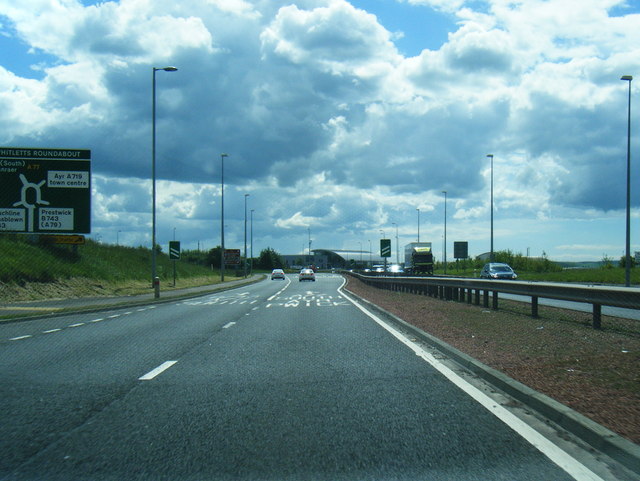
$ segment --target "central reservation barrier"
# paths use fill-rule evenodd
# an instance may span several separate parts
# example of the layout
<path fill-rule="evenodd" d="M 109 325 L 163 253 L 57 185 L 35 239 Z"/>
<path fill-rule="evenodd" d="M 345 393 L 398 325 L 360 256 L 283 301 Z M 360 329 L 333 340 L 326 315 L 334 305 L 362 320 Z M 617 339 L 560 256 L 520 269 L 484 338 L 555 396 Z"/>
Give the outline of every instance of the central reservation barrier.
<path fill-rule="evenodd" d="M 354 272 L 345 272 L 371 286 L 396 291 L 425 295 L 446 300 L 453 300 L 478 305 L 482 303 L 484 307 L 498 309 L 499 294 L 504 293 L 530 297 L 531 315 L 538 318 L 538 307 L 540 298 L 592 304 L 592 326 L 597 329 L 601 329 L 602 306 L 640 309 L 640 289 L 636 288 L 582 285 L 519 281 L 504 281 L 464 278 L 440 277 L 423 277 L 369 276 Z"/>

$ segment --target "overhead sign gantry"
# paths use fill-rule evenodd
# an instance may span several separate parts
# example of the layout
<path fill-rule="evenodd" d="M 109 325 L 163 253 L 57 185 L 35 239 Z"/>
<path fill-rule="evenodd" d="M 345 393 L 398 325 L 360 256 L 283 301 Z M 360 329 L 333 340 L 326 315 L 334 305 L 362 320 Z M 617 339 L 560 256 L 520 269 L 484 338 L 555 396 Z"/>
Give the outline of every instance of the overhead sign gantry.
<path fill-rule="evenodd" d="M 25 233 L 85 234 L 91 233 L 90 226 L 91 182 L 90 166 L 91 150 L 35 148 L 0 147 L 0 232 Z"/>

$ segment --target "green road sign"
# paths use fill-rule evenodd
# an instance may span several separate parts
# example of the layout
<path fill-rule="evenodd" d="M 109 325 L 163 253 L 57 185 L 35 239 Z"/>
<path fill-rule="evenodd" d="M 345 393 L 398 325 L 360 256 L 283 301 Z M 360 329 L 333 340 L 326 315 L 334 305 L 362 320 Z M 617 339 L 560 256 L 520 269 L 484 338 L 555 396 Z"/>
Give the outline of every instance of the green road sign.
<path fill-rule="evenodd" d="M 83 234 L 90 234 L 90 205 L 91 197 L 90 150 L 31 148 L 0 147 L 0 225 L 0 232 L 62 234 L 60 233 Z"/>
<path fill-rule="evenodd" d="M 180 249 L 180 241 L 170 241 L 169 244 L 169 259 L 173 260 L 177 260 L 180 259 L 181 250 Z"/>
<path fill-rule="evenodd" d="M 457 259 L 467 259 L 468 257 L 468 242 L 466 241 L 462 241 L 458 242 L 454 242 L 454 258 Z"/>
<path fill-rule="evenodd" d="M 389 239 L 381 239 L 380 242 L 380 247 L 381 257 L 391 257 L 391 240 Z"/>

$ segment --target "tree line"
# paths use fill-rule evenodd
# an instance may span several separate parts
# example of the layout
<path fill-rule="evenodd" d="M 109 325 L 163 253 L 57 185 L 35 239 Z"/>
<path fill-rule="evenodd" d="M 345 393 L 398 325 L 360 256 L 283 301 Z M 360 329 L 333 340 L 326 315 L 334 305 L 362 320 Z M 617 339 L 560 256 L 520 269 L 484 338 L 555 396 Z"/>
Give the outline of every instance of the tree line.
<path fill-rule="evenodd" d="M 221 268 L 221 246 L 216 246 L 208 251 L 190 250 L 185 250 L 181 252 L 181 260 L 191 263 L 196 264 L 215 269 Z M 254 268 L 262 270 L 271 270 L 275 268 L 283 268 L 285 265 L 281 255 L 271 247 L 267 247 L 261 251 L 257 258 L 247 259 L 247 262 Z"/>

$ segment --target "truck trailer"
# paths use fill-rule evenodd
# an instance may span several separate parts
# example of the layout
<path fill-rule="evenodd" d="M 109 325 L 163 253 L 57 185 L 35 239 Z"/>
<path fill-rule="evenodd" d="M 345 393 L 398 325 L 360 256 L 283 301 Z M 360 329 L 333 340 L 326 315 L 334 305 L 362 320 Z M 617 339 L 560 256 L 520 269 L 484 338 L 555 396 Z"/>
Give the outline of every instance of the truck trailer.
<path fill-rule="evenodd" d="M 418 275 L 420 274 L 433 275 L 434 264 L 433 259 L 432 247 L 432 242 L 413 242 L 406 245 L 404 250 L 405 254 L 405 263 L 404 267 L 405 273 L 412 275 L 414 274 Z"/>

